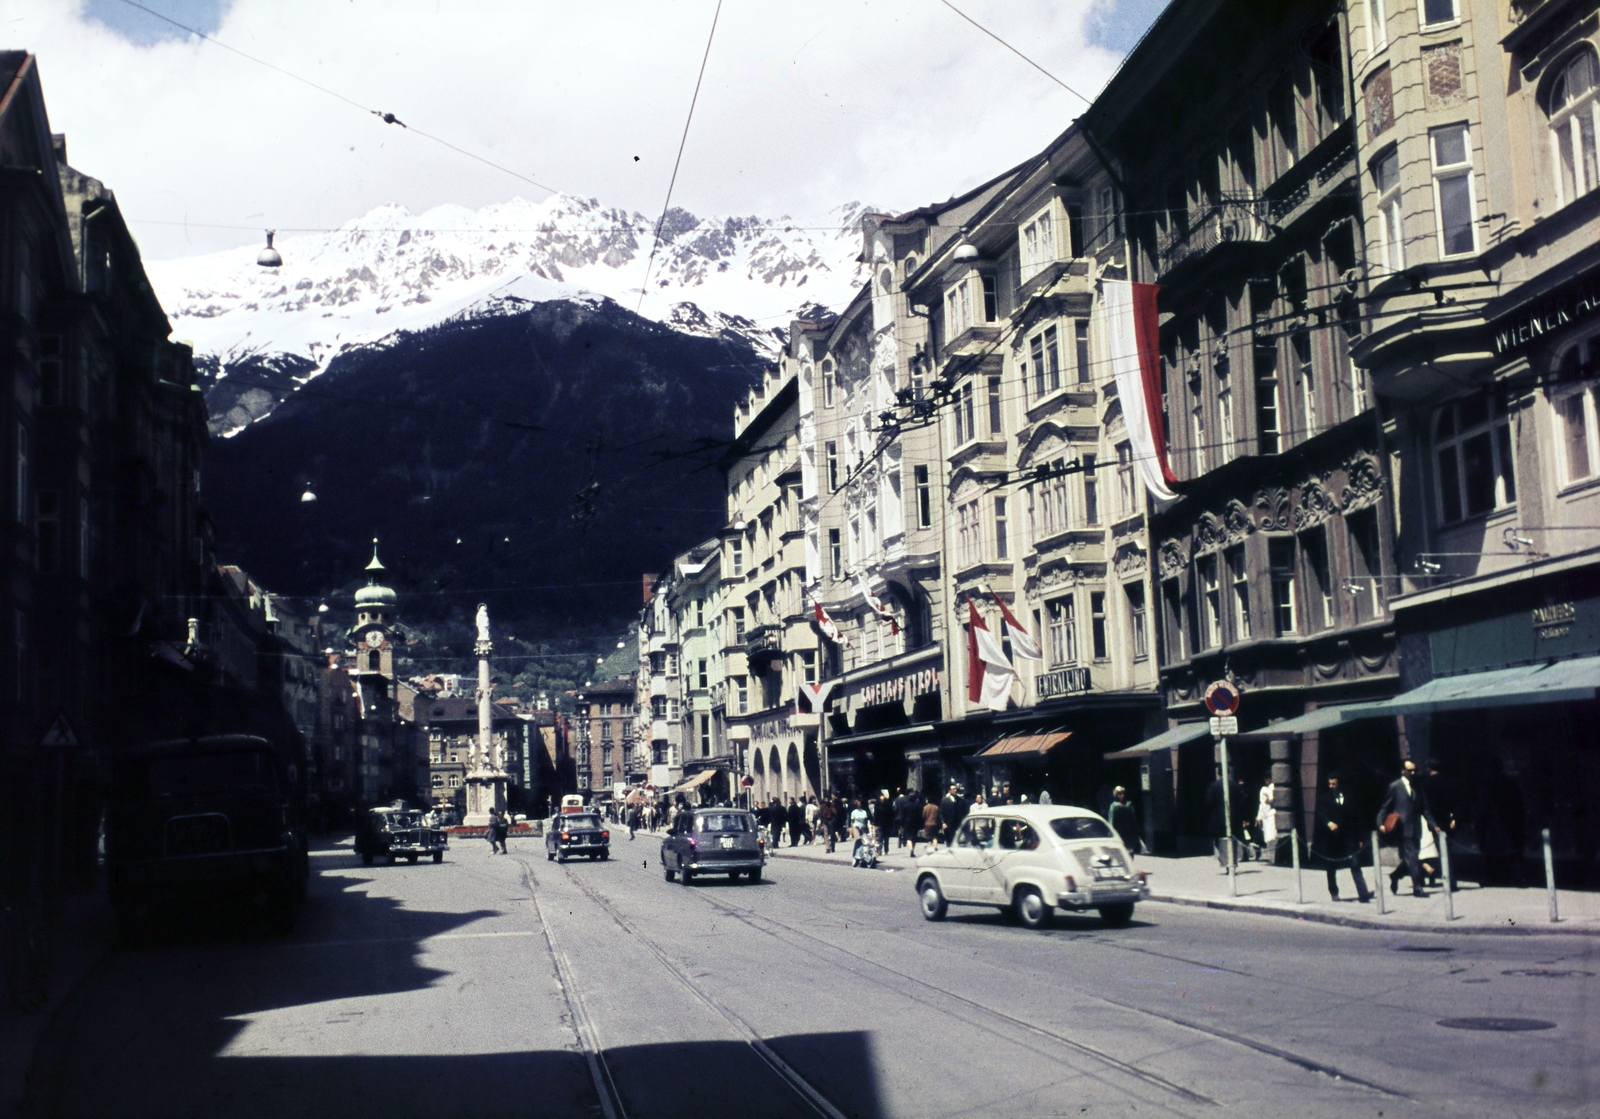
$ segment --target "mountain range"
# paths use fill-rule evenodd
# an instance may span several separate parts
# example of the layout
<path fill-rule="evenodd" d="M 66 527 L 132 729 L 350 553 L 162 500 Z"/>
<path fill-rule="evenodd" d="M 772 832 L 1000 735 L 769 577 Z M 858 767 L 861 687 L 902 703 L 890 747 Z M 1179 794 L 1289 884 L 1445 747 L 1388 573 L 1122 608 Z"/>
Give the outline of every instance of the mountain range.
<path fill-rule="evenodd" d="M 444 206 L 419 216 L 385 206 L 330 232 L 278 239 L 283 265 L 271 270 L 254 263 L 260 246 L 148 266 L 178 338 L 194 344 L 213 432 L 204 473 L 204 493 L 222 555 L 285 594 L 328 595 L 335 607 L 359 583 L 375 537 L 405 612 L 435 620 L 466 619 L 479 600 L 519 628 L 602 633 L 638 607 L 640 573 L 661 570 L 673 554 L 714 532 L 725 518 L 725 495 L 715 461 L 731 435 L 733 405 L 775 357 L 791 316 L 847 301 L 859 281 L 859 206 L 842 207 L 836 224 L 817 230 L 754 218 L 703 221 L 682 211 L 669 212 L 657 244 L 647 218 L 558 195 L 538 205 L 518 200 L 476 211 Z"/>
<path fill-rule="evenodd" d="M 740 335 L 774 353 L 789 316 L 807 304 L 837 305 L 847 300 L 859 283 L 859 203 L 838 208 L 821 228 L 750 216 L 706 220 L 674 207 L 661 221 L 658 239 L 653 220 L 587 199 L 555 195 L 538 204 L 518 198 L 477 210 L 447 204 L 416 216 L 398 205 L 382 206 L 333 230 L 277 238 L 282 267 L 265 269 L 255 262 L 260 245 L 147 266 L 174 327 L 174 337 L 193 343 L 204 375 L 214 434 L 228 436 L 271 412 L 286 395 L 326 370 L 337 355 L 447 322 L 514 314 L 537 302 L 612 299 L 678 331 L 705 336 Z"/>

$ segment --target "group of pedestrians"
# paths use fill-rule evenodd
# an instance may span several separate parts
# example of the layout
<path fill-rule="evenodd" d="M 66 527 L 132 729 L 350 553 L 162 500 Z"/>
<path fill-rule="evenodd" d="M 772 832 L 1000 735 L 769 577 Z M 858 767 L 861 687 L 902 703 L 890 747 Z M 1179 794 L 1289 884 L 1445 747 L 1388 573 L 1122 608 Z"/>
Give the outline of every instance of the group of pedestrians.
<path fill-rule="evenodd" d="M 1442 828 L 1429 801 L 1426 783 L 1419 778 L 1416 763 L 1406 759 L 1399 777 L 1389 785 L 1373 821 L 1373 829 L 1396 843 L 1400 860 L 1390 876 L 1391 892 L 1398 894 L 1401 880 L 1410 878 L 1413 897 L 1426 897 L 1424 886 L 1440 884 L 1437 836 Z M 1339 900 L 1337 870 L 1349 869 L 1360 902 L 1368 902 L 1372 895 L 1363 876 L 1361 863 L 1368 830 L 1351 794 L 1341 786 L 1342 776 L 1336 770 L 1325 777 L 1326 787 L 1318 793 L 1311 851 L 1325 865 L 1330 897 Z M 1454 814 L 1446 816 L 1445 831 L 1455 829 Z M 1437 778 L 1436 766 L 1429 775 Z"/>

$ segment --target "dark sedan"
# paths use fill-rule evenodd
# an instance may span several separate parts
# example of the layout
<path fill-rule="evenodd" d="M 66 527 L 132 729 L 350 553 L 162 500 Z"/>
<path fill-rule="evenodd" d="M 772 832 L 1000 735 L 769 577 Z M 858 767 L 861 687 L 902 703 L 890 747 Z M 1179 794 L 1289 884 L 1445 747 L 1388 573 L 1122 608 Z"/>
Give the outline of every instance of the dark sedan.
<path fill-rule="evenodd" d="M 676 875 L 685 887 L 699 874 L 726 874 L 735 882 L 747 874 L 750 882 L 759 882 L 766 858 L 753 813 L 729 808 L 710 808 L 696 811 L 663 840 L 660 856 L 666 881 L 673 881 Z"/>
<path fill-rule="evenodd" d="M 546 833 L 546 851 L 548 860 L 563 861 L 572 856 L 582 856 L 602 860 L 609 858 L 609 831 L 598 814 L 590 812 L 564 813 L 552 818 Z"/>

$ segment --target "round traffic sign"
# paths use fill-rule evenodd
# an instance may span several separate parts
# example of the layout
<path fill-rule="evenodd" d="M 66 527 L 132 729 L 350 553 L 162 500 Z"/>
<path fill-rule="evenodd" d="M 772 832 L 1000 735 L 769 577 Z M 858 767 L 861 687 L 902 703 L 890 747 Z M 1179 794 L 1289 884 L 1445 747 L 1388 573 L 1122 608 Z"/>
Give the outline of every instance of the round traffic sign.
<path fill-rule="evenodd" d="M 747 788 L 753 786 L 754 782 L 752 777 L 746 774 L 741 780 L 741 785 Z"/>
<path fill-rule="evenodd" d="M 1221 716 L 1232 715 L 1237 712 L 1240 701 L 1240 692 L 1234 684 L 1225 680 L 1213 682 L 1204 693 L 1204 704 L 1213 715 Z"/>

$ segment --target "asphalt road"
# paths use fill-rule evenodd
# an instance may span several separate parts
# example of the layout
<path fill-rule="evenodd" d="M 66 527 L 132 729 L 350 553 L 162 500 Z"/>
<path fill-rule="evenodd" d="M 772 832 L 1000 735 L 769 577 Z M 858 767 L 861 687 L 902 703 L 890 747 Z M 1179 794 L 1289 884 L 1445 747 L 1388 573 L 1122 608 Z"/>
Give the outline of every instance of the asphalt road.
<path fill-rule="evenodd" d="M 1060 918 L 1050 932 L 1028 932 L 991 911 L 954 909 L 942 924 L 922 921 L 909 875 L 774 858 L 760 885 L 699 880 L 689 889 L 663 881 L 654 841 L 620 839 L 612 862 L 547 863 L 536 840 L 493 858 L 479 842 L 454 846 L 443 865 L 361 867 L 347 842 L 316 852 L 309 906 L 295 934 L 279 940 L 231 926 L 198 928 L 158 947 L 113 952 L 74 994 L 48 1032 L 34 1065 L 30 1104 L 35 1115 L 97 1116 L 580 1117 L 1185 1115 L 1361 1116 L 1592 1115 L 1600 1108 L 1600 950 L 1584 936 L 1402 936 L 1161 905 L 1140 906 L 1131 928 L 1105 929 L 1094 916 Z M 1454 1018 L 1546 1027 L 1514 1030 L 1446 1028 Z"/>

